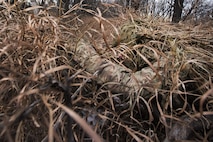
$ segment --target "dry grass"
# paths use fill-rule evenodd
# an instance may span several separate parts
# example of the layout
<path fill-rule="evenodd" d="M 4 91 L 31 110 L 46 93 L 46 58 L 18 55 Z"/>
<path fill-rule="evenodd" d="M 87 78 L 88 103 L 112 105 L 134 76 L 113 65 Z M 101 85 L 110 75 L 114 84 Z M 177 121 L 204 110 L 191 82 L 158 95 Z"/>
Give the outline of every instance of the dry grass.
<path fill-rule="evenodd" d="M 18 10 L 14 7 L 1 10 L 0 23 L 0 126 L 0 141 L 93 141 L 141 141 L 163 141 L 166 137 L 165 141 L 186 140 L 192 138 L 196 140 L 212 140 L 212 130 L 213 89 L 212 85 L 213 73 L 213 52 L 212 48 L 213 30 L 211 26 L 205 25 L 192 26 L 188 24 L 172 24 L 163 20 L 150 17 L 140 17 L 136 15 L 126 14 L 119 17 L 104 18 L 100 12 L 85 10 L 94 16 L 81 16 L 72 14 L 79 7 L 75 7 L 67 13 L 59 17 L 52 16 L 46 11 L 42 9 L 38 15 L 29 14 L 29 9 L 24 11 Z M 104 82 L 86 67 L 74 56 L 81 38 L 90 43 L 101 58 L 112 62 L 136 74 L 143 69 L 156 75 L 148 82 L 127 92 L 122 90 L 115 91 L 107 86 L 122 85 L 118 82 Z M 136 75 L 136 80 L 141 80 L 141 77 Z"/>

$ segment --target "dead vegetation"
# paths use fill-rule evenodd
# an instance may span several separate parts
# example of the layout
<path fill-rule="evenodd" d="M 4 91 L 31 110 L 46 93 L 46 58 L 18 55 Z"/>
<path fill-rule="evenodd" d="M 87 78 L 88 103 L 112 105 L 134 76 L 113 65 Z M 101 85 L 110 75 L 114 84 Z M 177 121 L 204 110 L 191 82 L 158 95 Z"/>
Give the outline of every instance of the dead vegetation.
<path fill-rule="evenodd" d="M 118 17 L 104 18 L 100 11 L 95 12 L 87 10 L 92 16 L 88 18 L 72 14 L 79 7 L 75 7 L 60 17 L 51 16 L 47 11 L 41 10 L 37 15 L 29 14 L 30 9 L 17 11 L 14 7 L 1 10 L 0 23 L 0 97 L 0 141 L 77 141 L 152 141 L 163 141 L 167 142 L 180 140 L 213 141 L 213 112 L 213 89 L 212 85 L 213 73 L 213 44 L 213 27 L 206 25 L 172 24 L 159 18 L 143 17 L 128 13 Z"/>

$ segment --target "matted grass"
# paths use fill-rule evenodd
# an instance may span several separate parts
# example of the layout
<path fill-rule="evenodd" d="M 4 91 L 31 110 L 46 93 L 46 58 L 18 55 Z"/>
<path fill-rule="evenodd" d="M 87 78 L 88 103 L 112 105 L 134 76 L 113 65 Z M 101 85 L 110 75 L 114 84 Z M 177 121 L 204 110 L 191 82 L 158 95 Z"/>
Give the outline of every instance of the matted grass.
<path fill-rule="evenodd" d="M 75 7 L 62 16 L 54 17 L 44 10 L 35 15 L 29 13 L 30 9 L 23 11 L 13 7 L 1 10 L 0 23 L 0 119 L 0 141 L 93 141 L 143 141 L 172 141 L 179 140 L 212 141 L 212 115 L 213 90 L 212 86 L 213 72 L 213 28 L 209 25 L 172 24 L 159 18 L 147 17 L 142 17 L 129 13 L 121 14 L 121 16 L 104 18 L 100 12 L 86 10 L 90 15 L 73 14 L 78 7 Z M 116 68 L 108 68 L 112 66 Z"/>

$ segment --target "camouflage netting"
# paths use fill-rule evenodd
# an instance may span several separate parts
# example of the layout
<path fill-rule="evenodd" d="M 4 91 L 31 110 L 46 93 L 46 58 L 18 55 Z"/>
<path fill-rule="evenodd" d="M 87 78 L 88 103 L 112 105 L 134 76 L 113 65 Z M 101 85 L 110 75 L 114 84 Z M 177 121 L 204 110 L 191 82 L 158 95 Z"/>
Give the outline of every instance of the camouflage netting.
<path fill-rule="evenodd" d="M 103 18 L 100 13 L 93 12 L 94 16 L 94 26 L 81 30 L 87 24 L 83 17 L 77 17 L 67 14 L 57 18 L 50 15 L 43 9 L 36 15 L 28 14 L 30 9 L 23 11 L 17 11 L 12 9 L 1 9 L 0 24 L 0 95 L 0 141 L 92 141 L 92 139 L 96 141 L 163 141 L 167 142 L 180 140 L 209 141 L 213 140 L 212 126 L 213 122 L 213 95 L 212 81 L 213 61 L 213 30 L 212 26 L 195 26 L 184 24 L 172 24 L 157 18 L 132 16 L 116 17 L 119 22 Z"/>

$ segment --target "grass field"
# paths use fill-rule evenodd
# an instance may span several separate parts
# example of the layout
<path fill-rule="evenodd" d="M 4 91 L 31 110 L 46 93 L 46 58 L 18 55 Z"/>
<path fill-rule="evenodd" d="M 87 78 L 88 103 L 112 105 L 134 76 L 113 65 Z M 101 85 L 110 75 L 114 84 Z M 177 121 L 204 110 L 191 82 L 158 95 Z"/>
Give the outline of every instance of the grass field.
<path fill-rule="evenodd" d="M 209 22 L 204 24 L 184 23 L 174 24 L 163 18 L 148 16 L 140 16 L 130 11 L 120 12 L 118 16 L 102 16 L 102 12 L 86 10 L 82 13 L 77 10 L 81 7 L 74 7 L 68 12 L 59 16 L 48 8 L 40 10 L 38 14 L 32 14 L 33 7 L 21 10 L 14 5 L 1 9 L 0 14 L 0 141 L 18 142 L 25 141 L 59 142 L 66 141 L 87 142 L 91 141 L 132 142 L 152 141 L 156 142 L 191 141 L 213 141 L 213 86 L 212 82 L 213 76 L 213 24 Z"/>

